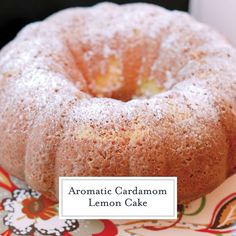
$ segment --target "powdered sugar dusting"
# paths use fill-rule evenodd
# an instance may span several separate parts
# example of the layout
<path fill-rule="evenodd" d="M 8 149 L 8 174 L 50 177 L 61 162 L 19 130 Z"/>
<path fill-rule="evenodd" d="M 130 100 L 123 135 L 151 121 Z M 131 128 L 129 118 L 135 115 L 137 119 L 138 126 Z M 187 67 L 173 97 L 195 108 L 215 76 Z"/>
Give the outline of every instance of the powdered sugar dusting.
<path fill-rule="evenodd" d="M 32 24 L 23 29 L 16 38 L 0 52 L 0 163 L 12 174 L 24 179 L 34 188 L 47 194 L 52 198 L 57 197 L 57 176 L 80 175 L 162 175 L 179 176 L 179 202 L 189 200 L 204 194 L 225 179 L 227 172 L 218 168 L 230 162 L 233 167 L 236 149 L 232 143 L 236 138 L 236 65 L 236 52 L 221 35 L 204 25 L 197 22 L 187 14 L 176 11 L 172 12 L 150 4 L 131 4 L 120 6 L 110 3 L 103 3 L 91 8 L 77 8 L 64 10 L 51 16 L 44 21 Z M 155 94 L 150 98 L 137 98 L 137 91 L 150 87 L 151 83 L 161 94 Z M 200 166 L 211 167 L 208 175 Z M 206 178 L 207 182 L 204 186 L 198 183 L 203 183 Z M 229 152 L 233 156 L 228 160 Z"/>

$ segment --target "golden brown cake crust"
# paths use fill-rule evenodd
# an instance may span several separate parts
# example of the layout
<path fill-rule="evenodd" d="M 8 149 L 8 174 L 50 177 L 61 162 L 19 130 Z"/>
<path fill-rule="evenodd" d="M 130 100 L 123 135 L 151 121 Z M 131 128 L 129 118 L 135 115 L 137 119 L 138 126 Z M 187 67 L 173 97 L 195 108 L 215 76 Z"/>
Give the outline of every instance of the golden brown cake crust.
<path fill-rule="evenodd" d="M 197 22 L 187 14 L 176 11 L 172 12 L 150 4 L 131 4 L 119 6 L 114 4 L 105 3 L 89 8 L 80 8 L 68 9 L 55 14 L 41 22 L 30 24 L 19 33 L 16 38 L 1 50 L 0 55 L 0 164 L 11 174 L 26 181 L 33 188 L 44 193 L 51 198 L 58 198 L 58 176 L 178 176 L 178 203 L 186 202 L 208 193 L 221 183 L 230 175 L 236 171 L 236 51 L 223 37 L 208 27 Z"/>

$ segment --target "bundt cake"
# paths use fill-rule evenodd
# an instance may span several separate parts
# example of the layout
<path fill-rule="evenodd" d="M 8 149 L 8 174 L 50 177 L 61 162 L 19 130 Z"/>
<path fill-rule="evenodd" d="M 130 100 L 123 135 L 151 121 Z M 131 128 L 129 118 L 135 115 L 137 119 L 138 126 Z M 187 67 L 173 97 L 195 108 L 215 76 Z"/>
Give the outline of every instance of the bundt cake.
<path fill-rule="evenodd" d="M 73 8 L 64 10 L 53 15 L 41 22 L 32 23 L 24 28 L 15 39 L 3 48 L 0 53 L 0 164 L 12 175 L 24 180 L 32 187 L 54 200 L 58 198 L 58 176 L 178 176 L 178 203 L 190 201 L 211 191 L 236 171 L 236 51 L 224 37 L 207 26 L 197 22 L 187 14 L 177 11 L 169 11 L 157 6 L 141 3 L 120 6 L 110 3 L 102 3 L 90 8 Z"/>

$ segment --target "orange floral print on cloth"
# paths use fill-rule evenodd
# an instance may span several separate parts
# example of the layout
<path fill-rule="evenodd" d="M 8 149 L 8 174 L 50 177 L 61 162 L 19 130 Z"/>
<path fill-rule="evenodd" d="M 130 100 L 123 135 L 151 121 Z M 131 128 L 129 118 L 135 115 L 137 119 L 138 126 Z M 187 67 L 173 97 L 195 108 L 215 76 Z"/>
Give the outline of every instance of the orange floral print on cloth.
<path fill-rule="evenodd" d="M 56 204 L 53 202 L 41 195 L 38 199 L 36 198 L 30 197 L 32 198 L 28 198 L 22 201 L 23 209 L 22 207 L 22 212 L 26 214 L 28 218 L 33 219 L 37 218 L 41 218 L 43 220 L 47 220 L 57 215 L 58 212 L 54 205 Z"/>
<path fill-rule="evenodd" d="M 212 234 L 217 236 L 221 236 L 226 235 L 235 236 L 236 228 L 236 192 L 227 196 L 220 201 L 216 206 L 211 217 L 211 221 L 207 224 L 197 223 L 191 223 L 191 221 L 187 221 L 183 220 L 183 216 L 192 216 L 196 215 L 201 212 L 204 208 L 206 201 L 205 197 L 202 198 L 198 208 L 194 212 L 190 213 L 185 212 L 184 207 L 180 206 L 179 212 L 177 220 L 172 221 L 150 220 L 131 221 L 118 225 L 118 227 L 122 226 L 127 226 L 125 232 L 131 235 L 135 236 L 137 231 L 152 232 L 159 231 L 158 236 L 162 236 L 161 232 L 172 229 L 190 230 L 193 232 L 199 232 L 199 235 L 207 235 Z M 136 235 L 143 236 L 147 234 L 138 234 Z M 187 234 L 191 236 L 191 233 Z"/>
<path fill-rule="evenodd" d="M 36 231 L 42 234 L 46 234 L 61 235 L 65 232 L 70 232 L 79 227 L 78 220 L 60 220 L 57 215 L 57 204 L 54 203 L 50 205 L 48 200 L 45 200 L 45 198 L 37 192 L 31 190 L 19 189 L 15 189 L 12 194 L 12 198 L 7 198 L 3 200 L 2 204 L 4 210 L 9 213 L 3 218 L 4 225 L 9 226 L 10 230 L 16 234 L 20 235 L 24 235 L 26 234 L 30 235 Z"/>
<path fill-rule="evenodd" d="M 178 218 L 175 220 L 133 220 L 129 221 L 125 220 L 119 221 L 112 221 L 116 224 L 119 231 L 119 235 L 124 236 L 174 236 L 208 236 L 212 235 L 219 236 L 236 236 L 236 174 L 229 178 L 220 186 L 211 193 L 186 205 L 180 205 L 178 209 Z"/>
<path fill-rule="evenodd" d="M 44 197 L 44 196 L 37 192 L 27 188 L 18 188 L 13 182 L 7 173 L 0 167 L 0 196 L 8 194 L 8 197 L 2 199 L 0 205 L 0 210 L 7 214 L 2 219 L 3 226 L 7 228 L 1 231 L 0 232 L 0 236 L 21 235 L 28 235 L 32 236 L 36 234 L 39 235 L 63 236 L 82 235 L 86 232 L 86 236 L 113 236 L 117 235 L 117 228 L 110 220 L 104 220 L 94 221 L 96 227 L 91 227 L 87 230 L 89 223 L 84 221 L 72 220 L 71 219 L 63 220 L 58 218 L 58 204 Z"/>
<path fill-rule="evenodd" d="M 229 178 L 218 188 L 208 195 L 186 205 L 179 206 L 178 211 L 178 219 L 174 220 L 112 220 L 60 220 L 58 217 L 58 204 L 49 200 L 39 193 L 30 189 L 21 181 L 14 178 L 10 178 L 6 172 L 0 168 L 0 236 L 5 236 L 26 235 L 31 236 L 48 235 L 55 236 L 59 235 L 64 236 L 113 236 L 117 235 L 122 236 L 186 236 L 209 236 L 213 235 L 218 236 L 231 236 L 236 235 L 236 175 Z"/>
<path fill-rule="evenodd" d="M 210 222 L 206 228 L 205 229 L 201 229 L 198 231 L 205 232 L 216 234 L 229 233 L 236 232 L 236 192 L 229 195 L 220 201 L 217 206 L 216 206 L 214 211 Z"/>

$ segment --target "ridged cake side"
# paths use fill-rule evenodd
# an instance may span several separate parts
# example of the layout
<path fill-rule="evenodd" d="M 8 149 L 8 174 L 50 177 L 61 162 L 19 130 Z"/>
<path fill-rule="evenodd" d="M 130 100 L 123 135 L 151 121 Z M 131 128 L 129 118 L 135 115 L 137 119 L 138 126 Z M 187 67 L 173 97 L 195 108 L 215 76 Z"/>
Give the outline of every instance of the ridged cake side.
<path fill-rule="evenodd" d="M 195 21 L 187 14 L 175 11 L 171 12 L 156 6 L 147 4 L 132 4 L 120 6 L 108 3 L 103 3 L 90 8 L 74 8 L 57 13 L 41 22 L 31 24 L 23 29 L 14 40 L 0 51 L 0 163 L 10 174 L 25 180 L 33 188 L 44 193 L 51 198 L 56 199 L 58 192 L 58 176 L 178 176 L 178 203 L 189 201 L 207 193 L 223 182 L 225 178 L 236 171 L 236 52 L 223 37 L 208 27 Z"/>

